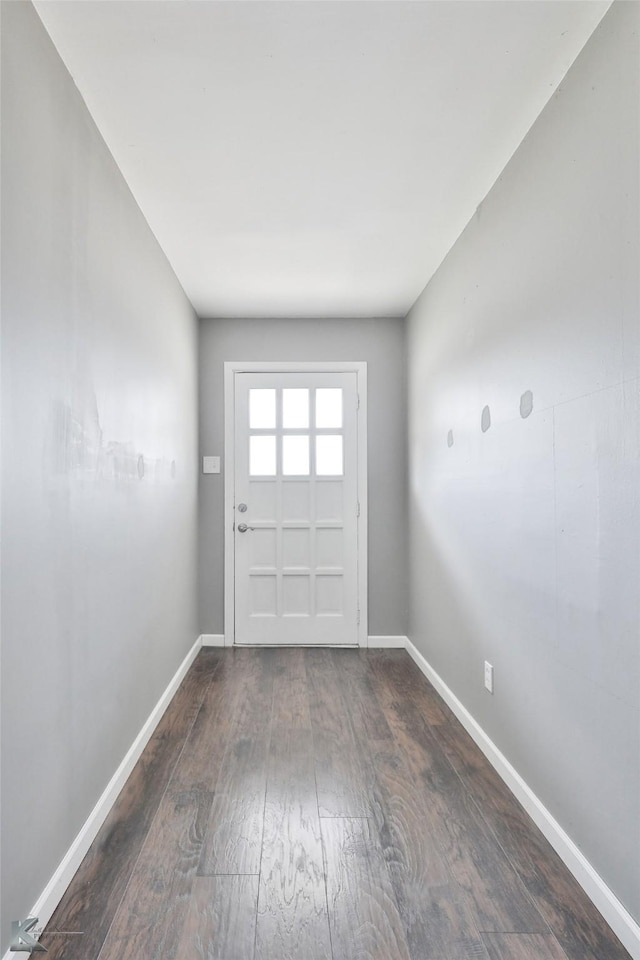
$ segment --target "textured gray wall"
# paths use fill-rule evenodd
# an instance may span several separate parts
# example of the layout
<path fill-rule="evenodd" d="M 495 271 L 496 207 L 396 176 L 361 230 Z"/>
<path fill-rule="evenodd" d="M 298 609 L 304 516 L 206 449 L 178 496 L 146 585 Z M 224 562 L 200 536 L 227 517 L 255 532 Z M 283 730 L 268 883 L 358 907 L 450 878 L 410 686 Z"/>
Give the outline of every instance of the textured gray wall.
<path fill-rule="evenodd" d="M 640 618 L 640 404 L 638 126 L 638 3 L 615 3 L 499 180 L 411 312 L 408 325 L 411 639 L 506 755 L 638 921 L 640 917 Z M 495 695 L 483 690 L 483 659 L 495 666 Z M 487 404 L 492 424 L 483 434 L 480 421 Z"/>
<path fill-rule="evenodd" d="M 406 635 L 406 474 L 404 321 L 391 319 L 351 320 L 204 320 L 200 322 L 200 454 L 223 455 L 224 425 L 223 396 L 223 362 L 229 360 L 318 361 L 361 360 L 368 361 L 368 416 L 369 590 L 369 633 L 377 635 Z M 223 466 L 220 476 L 200 476 L 200 624 L 202 633 L 223 634 Z"/>
<path fill-rule="evenodd" d="M 8 946 L 12 920 L 22 918 L 35 902 L 196 637 L 197 375 L 197 323 L 190 307 L 30 3 L 2 3 L 2 887 L 1 952 Z"/>

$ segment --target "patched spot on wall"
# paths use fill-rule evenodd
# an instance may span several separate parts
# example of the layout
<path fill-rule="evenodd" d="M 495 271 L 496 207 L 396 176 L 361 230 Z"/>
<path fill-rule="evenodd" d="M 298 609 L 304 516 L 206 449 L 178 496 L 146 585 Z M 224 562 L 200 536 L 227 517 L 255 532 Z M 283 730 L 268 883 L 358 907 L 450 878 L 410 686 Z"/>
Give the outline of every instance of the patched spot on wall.
<path fill-rule="evenodd" d="M 448 431 L 447 438 L 447 444 L 450 449 L 454 445 L 454 440 L 453 432 L 451 429 Z"/>
<path fill-rule="evenodd" d="M 523 419 L 528 417 L 533 412 L 533 395 L 531 391 L 527 390 L 521 395 L 520 402 L 520 415 Z"/>
<path fill-rule="evenodd" d="M 491 425 L 491 416 L 490 409 L 487 404 L 483 409 L 481 417 L 481 429 L 483 433 L 486 433 L 489 429 Z"/>

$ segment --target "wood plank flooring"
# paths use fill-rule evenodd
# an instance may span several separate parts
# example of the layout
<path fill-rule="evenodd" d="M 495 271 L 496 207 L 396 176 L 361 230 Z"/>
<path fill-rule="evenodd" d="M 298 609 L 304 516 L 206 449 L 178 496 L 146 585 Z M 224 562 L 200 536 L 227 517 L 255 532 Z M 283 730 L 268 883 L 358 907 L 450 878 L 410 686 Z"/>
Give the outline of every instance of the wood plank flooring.
<path fill-rule="evenodd" d="M 185 678 L 40 940 L 53 960 L 317 960 L 629 960 L 629 956 L 544 838 L 405 651 L 309 649 L 203 649 Z"/>

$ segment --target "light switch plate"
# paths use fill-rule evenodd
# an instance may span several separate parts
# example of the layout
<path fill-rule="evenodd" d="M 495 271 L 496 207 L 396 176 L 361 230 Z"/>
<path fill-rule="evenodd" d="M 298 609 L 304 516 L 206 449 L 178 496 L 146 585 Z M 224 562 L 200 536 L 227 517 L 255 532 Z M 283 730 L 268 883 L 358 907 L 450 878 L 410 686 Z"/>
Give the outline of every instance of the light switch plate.
<path fill-rule="evenodd" d="M 203 456 L 203 474 L 220 474 L 220 456 Z"/>
<path fill-rule="evenodd" d="M 494 670 L 493 666 L 488 661 L 484 661 L 484 685 L 489 693 L 493 694 L 494 690 Z"/>

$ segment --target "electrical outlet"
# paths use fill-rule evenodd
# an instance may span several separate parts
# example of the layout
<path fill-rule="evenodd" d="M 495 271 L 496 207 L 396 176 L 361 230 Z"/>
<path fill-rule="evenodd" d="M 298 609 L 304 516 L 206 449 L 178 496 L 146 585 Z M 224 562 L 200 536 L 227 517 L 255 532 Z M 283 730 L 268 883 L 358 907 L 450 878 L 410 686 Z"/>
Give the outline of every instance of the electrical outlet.
<path fill-rule="evenodd" d="M 484 684 L 487 691 L 493 694 L 494 680 L 494 670 L 493 666 L 488 661 L 484 661 Z"/>

